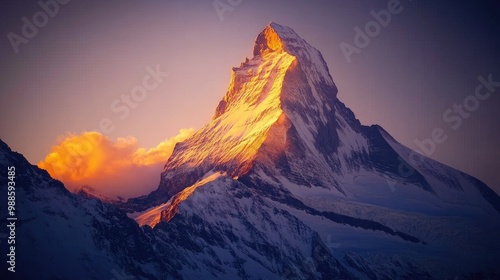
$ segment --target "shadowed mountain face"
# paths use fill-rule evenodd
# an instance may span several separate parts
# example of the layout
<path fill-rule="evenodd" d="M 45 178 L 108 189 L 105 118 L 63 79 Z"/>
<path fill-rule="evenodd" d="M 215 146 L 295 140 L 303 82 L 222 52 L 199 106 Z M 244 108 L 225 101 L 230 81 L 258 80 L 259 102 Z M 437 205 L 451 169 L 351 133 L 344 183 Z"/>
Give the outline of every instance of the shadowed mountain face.
<path fill-rule="evenodd" d="M 59 247 L 38 246 L 33 249 L 36 254 L 26 254 L 26 263 L 41 262 L 34 255 L 50 256 L 38 266 L 43 275 L 65 278 L 70 268 L 86 279 L 92 277 L 100 279 L 118 269 L 137 279 L 177 278 L 186 279 L 443 279 L 499 276 L 500 198 L 496 193 L 475 178 L 417 154 L 400 144 L 379 126 L 363 126 L 337 97 L 337 89 L 321 54 L 289 28 L 271 22 L 256 38 L 254 56 L 233 69 L 229 88 L 210 122 L 191 137 L 176 146 L 163 171 L 158 189 L 147 196 L 131 199 L 125 203 L 112 205 L 89 196 L 83 197 L 66 192 L 61 184 L 2 145 L 0 168 L 13 164 L 25 174 L 20 190 L 20 214 L 23 218 L 24 239 L 43 245 L 43 236 L 49 236 Z M 55 269 L 67 247 L 73 248 L 66 260 L 72 264 L 67 271 Z M 70 245 L 73 235 L 81 237 L 83 246 Z"/>

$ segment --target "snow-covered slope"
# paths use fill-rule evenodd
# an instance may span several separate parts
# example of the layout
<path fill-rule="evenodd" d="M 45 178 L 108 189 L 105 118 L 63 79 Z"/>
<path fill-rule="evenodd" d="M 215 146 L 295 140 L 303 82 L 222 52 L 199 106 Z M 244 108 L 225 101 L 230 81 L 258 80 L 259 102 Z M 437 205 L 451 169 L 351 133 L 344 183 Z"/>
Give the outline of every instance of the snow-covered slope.
<path fill-rule="evenodd" d="M 167 262 L 161 263 L 157 260 L 151 247 L 141 229 L 120 210 L 96 199 L 87 199 L 71 193 L 58 181 L 51 178 L 47 172 L 28 162 L 22 155 L 12 152 L 6 144 L 0 141 L 0 169 L 6 171 L 8 166 L 15 166 L 16 202 L 15 213 L 17 218 L 16 225 L 16 273 L 7 272 L 5 258 L 5 254 L 2 253 L 2 279 L 112 279 L 116 273 L 120 274 L 126 271 L 136 279 L 146 278 L 155 279 L 144 267 L 158 267 L 166 271 L 175 271 Z M 7 176 L 0 176 L 0 199 L 7 202 Z M 1 217 L 7 217 L 7 209 L 3 203 L 0 212 Z M 7 252 L 7 242 L 0 242 L 2 252 Z"/>
<path fill-rule="evenodd" d="M 500 197 L 478 180 L 461 172 L 422 156 L 418 157 L 410 150 L 400 144 L 379 126 L 363 126 L 336 96 L 338 92 L 320 53 L 289 28 L 271 22 L 257 37 L 254 48 L 254 56 L 233 70 L 229 88 L 210 122 L 187 140 L 177 145 L 165 166 L 159 188 L 149 196 L 131 200 L 123 207 L 153 215 L 156 222 L 160 220 L 167 222 L 176 214 L 171 205 L 158 210 L 155 206 L 174 202 L 182 207 L 184 199 L 198 192 L 191 186 L 196 186 L 209 174 L 221 172 L 255 190 L 264 198 L 303 221 L 320 234 L 324 241 L 330 238 L 341 244 L 336 256 L 343 260 L 345 266 L 353 266 L 361 260 L 370 263 L 375 252 L 380 260 L 385 258 L 409 264 L 406 268 L 388 275 L 401 278 L 407 273 L 444 276 L 439 271 L 459 275 L 498 265 L 497 251 L 500 247 L 496 237 L 500 232 Z M 371 264 L 371 273 L 365 267 L 361 273 L 365 277 L 391 270 L 394 262 L 388 262 L 387 266 Z M 452 260 L 450 267 L 442 265 L 435 268 L 431 260 L 445 258 Z M 482 261 L 469 261 L 467 255 Z"/>
<path fill-rule="evenodd" d="M 114 206 L 95 199 L 85 198 L 68 192 L 60 182 L 50 178 L 47 172 L 29 163 L 19 154 L 13 152 L 0 140 L 0 168 L 5 171 L 8 166 L 15 166 L 18 171 L 16 175 L 17 226 L 16 233 L 16 274 L 6 274 L 6 268 L 2 268 L 3 279 L 279 279 L 284 275 L 298 279 L 352 279 L 353 275 L 346 270 L 332 254 L 316 232 L 288 212 L 279 209 L 259 196 L 256 191 L 222 174 L 214 174 L 191 189 L 186 189 L 183 202 L 171 210 L 176 212 L 167 221 L 159 223 L 152 229 L 148 226 L 141 227 Z M 2 190 L 1 199 L 6 200 L 7 177 L 1 177 Z M 2 207 L 0 214 L 6 218 L 6 207 Z M 6 242 L 1 242 L 2 251 L 7 252 Z"/>

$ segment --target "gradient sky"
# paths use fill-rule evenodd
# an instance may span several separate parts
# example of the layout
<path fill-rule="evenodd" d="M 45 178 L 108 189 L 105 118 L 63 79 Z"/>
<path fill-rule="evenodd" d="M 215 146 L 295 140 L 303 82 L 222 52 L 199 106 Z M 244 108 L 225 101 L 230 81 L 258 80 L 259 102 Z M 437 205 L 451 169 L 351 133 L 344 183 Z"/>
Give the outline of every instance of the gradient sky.
<path fill-rule="evenodd" d="M 411 148 L 416 148 L 415 139 L 430 138 L 433 128 L 442 127 L 448 135 L 448 141 L 438 145 L 430 157 L 475 176 L 500 193 L 500 95 L 500 88 L 463 122 L 459 129 L 453 131 L 441 116 L 446 110 L 473 93 L 478 82 L 477 77 L 492 74 L 495 81 L 500 81 L 500 6 L 494 1 L 462 1 L 400 0 L 403 12 L 393 16 L 391 20 L 360 54 L 353 54 L 351 64 L 346 61 L 339 46 L 341 42 L 353 43 L 355 26 L 363 28 L 372 18 L 369 11 L 386 9 L 388 0 L 344 1 L 282 1 L 244 0 L 220 19 L 211 0 L 139 1 L 91 1 L 73 0 L 61 7 L 57 14 L 15 53 L 7 37 L 9 31 L 21 35 L 22 17 L 32 18 L 41 8 L 36 1 L 7 0 L 1 3 L 1 33 L 0 138 L 35 164 L 44 158 L 58 139 L 69 132 L 78 133 L 95 129 L 102 118 L 110 118 L 116 127 L 110 138 L 134 136 L 142 147 L 152 147 L 184 128 L 199 128 L 209 120 L 228 86 L 231 68 L 251 56 L 254 41 L 258 33 L 271 21 L 291 27 L 302 37 L 321 51 L 339 88 L 339 99 L 352 109 L 363 124 L 380 124 L 398 140 Z M 109 108 L 112 102 L 142 82 L 147 66 L 156 67 L 171 74 L 122 120 Z"/>

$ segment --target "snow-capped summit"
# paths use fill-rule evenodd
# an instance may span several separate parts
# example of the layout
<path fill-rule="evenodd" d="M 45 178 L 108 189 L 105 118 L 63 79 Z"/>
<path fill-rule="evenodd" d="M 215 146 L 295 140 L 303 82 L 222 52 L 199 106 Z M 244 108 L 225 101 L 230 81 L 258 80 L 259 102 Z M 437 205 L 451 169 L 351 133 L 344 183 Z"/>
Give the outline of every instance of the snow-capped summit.
<path fill-rule="evenodd" d="M 416 154 L 396 141 L 380 126 L 363 126 L 351 111 L 337 97 L 337 88 L 319 51 L 310 45 L 290 28 L 271 22 L 257 37 L 254 47 L 254 56 L 233 69 L 227 92 L 217 107 L 212 120 L 184 142 L 177 144 L 163 171 L 158 189 L 147 196 L 129 200 L 122 208 L 137 211 L 132 215 L 140 225 L 148 224 L 153 227 L 176 220 L 176 216 L 203 215 L 205 220 L 212 220 L 218 215 L 236 215 L 223 204 L 237 209 L 249 207 L 220 198 L 213 201 L 200 193 L 211 193 L 213 187 L 233 181 L 235 185 L 249 187 L 267 201 L 298 218 L 320 234 L 324 241 L 333 237 L 343 248 L 336 257 L 344 258 L 348 266 L 357 271 L 370 265 L 369 273 L 382 273 L 397 262 L 412 266 L 425 267 L 422 271 L 412 271 L 414 276 L 420 273 L 438 273 L 421 262 L 435 250 L 444 250 L 449 254 L 456 254 L 465 249 L 461 244 L 473 242 L 474 246 L 467 248 L 469 254 L 479 257 L 482 251 L 500 247 L 492 236 L 499 231 L 500 197 L 477 179 L 440 163 Z M 494 265 L 495 258 L 482 258 L 482 263 L 465 263 L 461 259 L 462 269 L 473 271 L 481 265 Z M 478 221 L 492 221 L 494 230 L 476 236 L 469 230 L 491 226 Z M 374 265 L 373 252 L 388 263 Z M 388 250 L 364 248 L 377 243 Z M 420 252 L 415 262 L 415 254 L 403 252 L 414 249 Z M 213 210 L 206 212 L 199 207 L 200 202 Z M 388 278 L 401 278 L 401 270 Z M 370 240 L 368 246 L 359 240 Z M 470 236 L 478 237 L 472 242 Z"/>
<path fill-rule="evenodd" d="M 312 188 L 331 190 L 331 194 L 341 197 L 365 200 L 373 190 L 361 189 L 356 182 L 372 179 L 391 186 L 397 183 L 410 184 L 432 196 L 447 195 L 450 189 L 457 189 L 456 184 L 473 180 L 462 173 L 426 158 L 417 163 L 410 157 L 410 153 L 379 126 L 366 127 L 360 124 L 351 110 L 336 98 L 337 90 L 320 52 L 305 41 L 290 28 L 271 22 L 257 37 L 254 48 L 254 57 L 233 68 L 230 82 L 227 92 L 217 107 L 212 120 L 184 142 L 177 144 L 163 171 L 159 188 L 148 196 L 130 200 L 126 207 L 140 211 L 164 203 L 176 194 L 215 172 L 222 172 L 233 178 L 262 177 L 264 172 L 270 184 L 280 181 L 276 178 L 281 176 L 292 182 Z M 483 184 L 474 187 L 468 183 L 463 183 L 462 192 L 452 196 L 458 201 L 467 200 L 469 191 L 481 197 L 487 208 L 500 209 L 500 201 L 493 195 L 485 195 Z M 441 169 L 451 178 L 445 181 L 435 171 Z M 400 170 L 402 165 L 413 170 L 411 174 L 403 174 Z M 299 186 L 297 195 L 304 194 Z M 384 200 L 383 206 L 391 203 Z M 437 180 L 442 184 L 433 184 Z M 404 191 L 395 194 L 403 195 Z"/>
<path fill-rule="evenodd" d="M 302 69 L 307 72 L 309 78 L 313 78 L 319 82 L 323 82 L 331 86 L 335 86 L 329 72 L 327 65 L 319 51 L 310 45 L 303 39 L 292 29 L 288 27 L 280 25 L 272 21 L 257 37 L 254 46 L 253 55 L 264 57 L 266 54 L 274 52 L 285 52 L 297 58 L 301 66 L 308 66 Z"/>
<path fill-rule="evenodd" d="M 179 143 L 165 166 L 159 189 L 148 197 L 146 205 L 162 203 L 165 197 L 169 197 L 199 180 L 208 172 L 227 172 L 229 176 L 237 177 L 246 173 L 253 165 L 260 153 L 274 141 L 273 150 L 284 152 L 284 139 L 279 140 L 269 136 L 280 130 L 285 134 L 290 126 L 296 129 L 302 142 L 307 143 L 307 148 L 317 152 L 312 141 L 319 136 L 321 141 L 339 142 L 335 138 L 329 139 L 327 127 L 335 126 L 335 107 L 339 105 L 336 97 L 337 91 L 321 53 L 301 38 L 290 28 L 271 22 L 257 37 L 254 49 L 255 56 L 232 70 L 230 83 L 226 94 L 219 104 L 211 121 L 183 143 Z M 275 137 L 287 137 L 283 134 Z M 356 123 L 356 119 L 348 121 Z M 318 146 L 326 146 L 320 142 Z"/>
<path fill-rule="evenodd" d="M 227 94 L 220 103 L 213 118 L 217 118 L 231 108 L 238 110 L 238 105 L 259 103 L 265 100 L 270 91 L 274 91 L 268 100 L 281 103 L 285 100 L 304 98 L 293 94 L 313 94 L 315 99 L 308 102 L 315 102 L 330 103 L 336 97 L 337 89 L 331 77 L 327 66 L 320 52 L 300 37 L 290 28 L 272 22 L 258 35 L 255 42 L 253 58 L 232 69 L 232 75 Z M 314 89 L 314 92 L 304 92 L 299 90 L 289 91 L 283 90 L 285 78 L 298 79 Z M 277 81 L 272 88 L 270 82 Z M 318 93 L 328 95 L 319 97 Z"/>
<path fill-rule="evenodd" d="M 253 55 L 258 57 L 258 55 L 263 56 L 271 52 L 283 52 L 286 48 L 284 40 L 286 38 L 292 37 L 292 39 L 301 38 L 291 29 L 285 28 L 273 22 L 271 22 L 257 37 L 254 48 Z"/>

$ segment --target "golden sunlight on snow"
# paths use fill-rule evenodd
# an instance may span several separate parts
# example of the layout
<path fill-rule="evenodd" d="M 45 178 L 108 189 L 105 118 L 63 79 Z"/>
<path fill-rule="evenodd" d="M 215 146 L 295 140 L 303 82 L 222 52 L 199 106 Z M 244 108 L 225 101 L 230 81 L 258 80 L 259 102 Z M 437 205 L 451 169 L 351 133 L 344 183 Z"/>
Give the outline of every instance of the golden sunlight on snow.
<path fill-rule="evenodd" d="M 246 62 L 240 67 L 234 68 L 227 94 L 219 105 L 211 122 L 195 133 L 191 138 L 186 141 L 186 149 L 181 153 L 172 155 L 168 164 L 169 168 L 184 166 L 190 168 L 209 162 L 215 164 L 228 164 L 232 166 L 235 174 L 229 174 L 233 177 L 247 169 L 266 139 L 269 131 L 283 113 L 281 106 L 281 97 L 285 75 L 292 67 L 297 58 L 285 52 L 271 52 L 262 57 L 256 57 Z"/>
<path fill-rule="evenodd" d="M 146 210 L 142 212 L 127 214 L 130 218 L 135 220 L 141 227 L 146 224 L 152 227 L 159 223 L 162 217 L 167 221 L 173 218 L 178 211 L 179 204 L 183 201 L 187 199 L 197 188 L 215 180 L 226 174 L 220 173 L 215 173 L 208 175 L 196 183 L 188 187 L 172 198 L 167 202 L 155 207 Z"/>
<path fill-rule="evenodd" d="M 262 44 L 258 46 L 257 46 L 259 50 L 260 55 L 263 56 L 271 52 L 278 52 L 284 50 L 284 45 L 282 40 L 278 34 L 276 32 L 271 26 L 267 26 L 261 34 L 259 34 L 259 37 L 262 36 L 263 38 L 258 38 L 257 40 L 257 44 Z"/>

